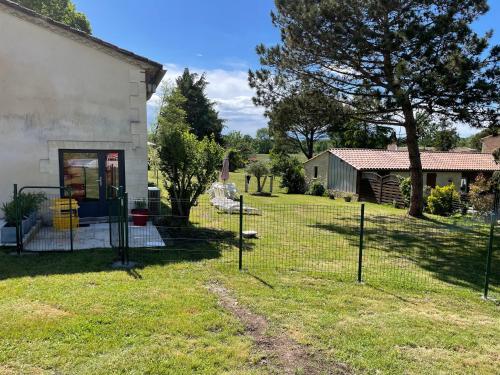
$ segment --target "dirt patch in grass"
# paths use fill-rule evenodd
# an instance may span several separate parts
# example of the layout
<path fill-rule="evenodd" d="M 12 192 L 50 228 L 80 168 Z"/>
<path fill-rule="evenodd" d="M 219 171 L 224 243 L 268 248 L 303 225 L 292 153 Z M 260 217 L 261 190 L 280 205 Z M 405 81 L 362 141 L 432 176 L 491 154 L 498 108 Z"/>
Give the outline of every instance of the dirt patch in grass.
<path fill-rule="evenodd" d="M 48 374 L 48 372 L 40 368 L 32 367 L 28 365 L 4 365 L 0 364 L 0 375 L 13 375 L 24 374 L 41 375 Z"/>
<path fill-rule="evenodd" d="M 30 316 L 31 318 L 38 319 L 55 319 L 70 316 L 71 314 L 54 306 L 46 304 L 36 301 L 23 301 L 14 304 L 10 306 L 11 310 L 20 315 Z"/>
<path fill-rule="evenodd" d="M 239 304 L 236 298 L 223 286 L 220 283 L 212 282 L 208 285 L 208 289 L 218 297 L 219 303 L 223 308 L 229 311 L 239 319 L 245 327 L 245 332 L 254 339 L 257 349 L 266 355 L 261 361 L 261 364 L 267 365 L 280 374 L 352 374 L 353 372 L 349 367 L 341 363 L 337 363 L 328 361 L 325 356 L 308 348 L 298 343 L 288 335 L 284 333 L 272 336 L 267 334 L 268 322 L 264 317 L 252 312 L 247 308 Z"/>

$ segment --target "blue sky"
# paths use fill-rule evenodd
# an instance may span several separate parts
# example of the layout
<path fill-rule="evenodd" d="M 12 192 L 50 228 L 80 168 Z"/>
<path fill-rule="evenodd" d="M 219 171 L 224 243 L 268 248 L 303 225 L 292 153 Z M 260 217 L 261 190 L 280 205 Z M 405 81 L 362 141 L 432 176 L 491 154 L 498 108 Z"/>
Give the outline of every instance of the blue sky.
<path fill-rule="evenodd" d="M 101 1 L 89 0 L 73 0 L 79 10 L 84 12 L 90 20 L 94 35 L 116 45 L 152 59 L 164 64 L 168 71 L 166 80 L 172 80 L 181 73 L 185 66 L 196 72 L 206 72 L 210 84 L 207 92 L 209 97 L 216 102 L 222 118 L 226 119 L 227 130 L 238 130 L 244 133 L 254 134 L 257 129 L 266 125 L 262 109 L 254 107 L 251 101 L 252 92 L 247 83 L 247 72 L 249 68 L 255 68 L 259 66 L 254 47 L 261 42 L 268 45 L 279 42 L 279 33 L 271 24 L 270 13 L 273 8 L 273 0 L 105 0 Z M 500 0 L 490 0 L 491 11 L 474 26 L 479 33 L 496 27 L 500 18 Z M 153 118 L 157 97 L 154 97 L 148 105 L 149 122 Z M 466 135 L 471 133 L 470 129 L 461 128 L 461 134 Z M 500 35 L 494 34 L 494 43 L 500 43 Z"/>

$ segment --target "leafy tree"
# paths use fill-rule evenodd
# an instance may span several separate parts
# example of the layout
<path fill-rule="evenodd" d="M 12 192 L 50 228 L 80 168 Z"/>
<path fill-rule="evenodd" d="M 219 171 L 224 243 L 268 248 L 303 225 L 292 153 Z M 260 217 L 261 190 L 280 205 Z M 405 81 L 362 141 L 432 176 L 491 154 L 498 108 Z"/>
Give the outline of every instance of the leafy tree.
<path fill-rule="evenodd" d="M 292 194 L 304 194 L 307 189 L 307 185 L 303 165 L 298 158 L 294 156 L 290 156 L 286 153 L 273 151 L 271 154 L 271 172 L 273 175 L 282 177 L 280 186 L 287 189 L 287 193 Z"/>
<path fill-rule="evenodd" d="M 448 151 L 456 147 L 459 143 L 460 137 L 455 127 L 454 127 L 444 120 L 437 122 L 432 120 L 424 114 L 417 114 L 416 118 L 417 122 L 417 132 L 419 139 L 419 145 L 426 147 L 433 147 L 439 151 Z"/>
<path fill-rule="evenodd" d="M 247 134 L 245 135 L 238 131 L 232 131 L 227 134 L 223 136 L 223 140 L 224 146 L 228 148 L 232 148 L 238 150 L 243 154 L 246 159 L 251 155 L 255 153 L 256 151 L 254 138 Z"/>
<path fill-rule="evenodd" d="M 352 118 L 344 124 L 340 129 L 334 132 L 330 132 L 330 137 L 335 147 L 362 148 L 385 149 L 395 138 L 395 134 L 394 129 L 384 126 L 371 124 L 367 122 L 361 122 Z"/>
<path fill-rule="evenodd" d="M 257 97 L 261 102 L 280 93 L 280 88 L 307 79 L 329 97 L 354 109 L 352 117 L 374 124 L 402 126 L 406 131 L 412 186 L 412 194 L 409 213 L 413 216 L 421 216 L 423 208 L 423 175 L 418 142 L 416 112 L 423 111 L 433 118 L 443 116 L 454 122 L 467 123 L 478 127 L 498 123 L 499 69 L 497 64 L 500 46 L 495 46 L 487 53 L 491 32 L 482 37 L 471 30 L 470 24 L 488 10 L 487 0 L 331 0 L 327 1 L 307 0 L 276 0 L 277 13 L 272 14 L 273 23 L 281 30 L 282 44 L 268 48 L 262 45 L 257 47 L 263 68 L 249 75 L 250 84 L 256 88 Z M 363 98 L 361 106 L 356 98 Z"/>
<path fill-rule="evenodd" d="M 484 175 L 479 175 L 474 182 L 470 187 L 469 196 L 469 200 L 473 208 L 478 212 L 483 215 L 491 212 L 494 206 L 495 195 L 494 194 L 494 189 L 495 187 L 493 181 L 489 181 Z"/>
<path fill-rule="evenodd" d="M 249 175 L 253 175 L 257 180 L 257 193 L 261 193 L 263 189 L 266 182 L 269 171 L 267 164 L 261 161 L 257 161 L 250 164 L 247 168 L 247 172 Z"/>
<path fill-rule="evenodd" d="M 179 223 L 187 224 L 192 206 L 196 203 L 198 198 L 206 189 L 209 184 L 217 180 L 223 154 L 223 149 L 212 139 L 206 137 L 201 140 L 197 139 L 196 135 L 192 134 L 186 120 L 186 113 L 182 107 L 185 101 L 179 90 L 175 88 L 167 98 L 165 104 L 160 111 L 159 126 L 157 134 L 158 148 L 160 163 L 160 169 L 165 177 L 165 186 L 169 194 L 172 209 L 173 217 L 178 218 Z"/>
<path fill-rule="evenodd" d="M 248 160 L 243 157 L 240 151 L 233 148 L 231 148 L 227 150 L 227 154 L 226 154 L 229 161 L 229 171 L 232 172 L 236 171 L 237 169 L 244 168 Z"/>
<path fill-rule="evenodd" d="M 262 128 L 257 130 L 255 141 L 256 151 L 261 154 L 269 154 L 273 146 L 273 141 L 272 139 L 268 128 Z"/>
<path fill-rule="evenodd" d="M 314 156 L 314 146 L 317 141 L 326 138 L 329 131 L 338 126 L 342 120 L 342 111 L 338 104 L 332 101 L 320 91 L 313 89 L 300 87 L 302 91 L 295 92 L 289 95 L 276 102 L 265 100 L 256 100 L 256 104 L 266 105 L 269 109 L 266 113 L 270 119 L 269 124 L 272 134 L 277 135 L 280 140 L 284 140 L 299 148 L 305 156 L 309 159 Z"/>
<path fill-rule="evenodd" d="M 209 100 L 205 93 L 205 90 L 208 84 L 204 75 L 200 76 L 196 73 L 192 73 L 186 68 L 181 76 L 177 78 L 176 82 L 177 88 L 186 99 L 182 107 L 186 113 L 186 120 L 190 127 L 192 132 L 201 140 L 206 136 L 210 136 L 214 138 L 218 144 L 222 144 L 222 132 L 224 125 L 224 121 L 219 118 L 218 112 L 214 108 L 215 104 Z"/>
<path fill-rule="evenodd" d="M 90 23 L 85 14 L 77 11 L 74 3 L 70 0 L 15 0 L 15 2 L 40 14 L 67 25 L 71 27 L 91 35 L 91 28 Z"/>

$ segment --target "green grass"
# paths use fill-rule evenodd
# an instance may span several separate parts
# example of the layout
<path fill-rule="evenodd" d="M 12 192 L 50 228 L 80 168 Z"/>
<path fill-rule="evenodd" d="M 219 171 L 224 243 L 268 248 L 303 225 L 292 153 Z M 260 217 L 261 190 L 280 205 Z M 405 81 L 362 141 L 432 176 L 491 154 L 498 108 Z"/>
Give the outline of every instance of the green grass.
<path fill-rule="evenodd" d="M 110 250 L 18 257 L 0 251 L 0 373 L 69 373 L 73 374 L 148 373 L 184 374 L 193 373 L 268 373 L 270 369 L 256 364 L 262 353 L 243 332 L 241 324 L 217 305 L 216 298 L 205 290 L 208 282 L 218 280 L 235 293 L 241 303 L 268 319 L 271 333 L 284 332 L 330 359 L 344 361 L 360 373 L 411 374 L 461 373 L 496 374 L 500 363 L 500 305 L 480 299 L 485 225 L 475 225 L 465 232 L 466 224 L 457 219 L 430 218 L 426 221 L 406 219 L 403 210 L 367 204 L 365 285 L 355 283 L 358 233 L 359 204 L 331 200 L 327 198 L 283 194 L 276 181 L 273 198 L 244 194 L 245 204 L 262 208 L 262 216 L 245 216 L 245 227 L 258 230 L 261 239 L 246 243 L 244 258 L 245 272 L 236 271 L 237 249 L 233 246 L 218 248 L 199 245 L 197 256 L 189 257 L 167 252 L 133 251 L 132 256 L 140 257 L 141 267 L 131 273 L 109 269 L 114 255 Z M 239 217 L 218 214 L 208 206 L 205 196 L 191 216 L 195 226 L 237 232 Z M 230 176 L 243 191 L 243 174 L 237 173 Z M 497 256 L 493 265 L 500 266 Z M 496 272 L 494 282 L 499 286 Z"/>

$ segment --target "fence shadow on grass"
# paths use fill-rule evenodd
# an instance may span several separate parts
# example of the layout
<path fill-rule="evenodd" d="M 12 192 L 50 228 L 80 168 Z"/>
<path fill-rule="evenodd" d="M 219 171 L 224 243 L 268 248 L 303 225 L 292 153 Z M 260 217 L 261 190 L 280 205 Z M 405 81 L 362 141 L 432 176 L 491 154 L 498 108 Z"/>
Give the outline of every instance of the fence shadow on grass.
<path fill-rule="evenodd" d="M 233 254 L 222 261 L 236 262 L 238 250 L 234 245 L 238 243 L 233 232 L 209 228 L 194 227 L 185 228 L 177 233 L 175 237 L 169 236 L 165 247 L 129 249 L 129 260 L 137 263 L 136 269 L 140 269 L 155 265 L 164 265 L 183 262 L 194 262 L 222 258 L 224 252 Z M 13 278 L 86 273 L 115 271 L 110 264 L 120 259 L 116 249 L 106 249 L 84 250 L 72 252 L 49 252 L 31 253 L 25 252 L 20 256 L 15 255 L 15 249 L 0 249 L 0 281 Z"/>
<path fill-rule="evenodd" d="M 390 274 L 399 273 L 401 278 L 417 276 L 424 279 L 428 276 L 427 271 L 436 279 L 451 284 L 480 290 L 483 286 L 488 242 L 488 226 L 468 223 L 446 223 L 431 218 L 421 219 L 399 216 L 391 216 L 366 214 L 364 237 L 364 262 L 363 273 L 368 280 L 374 277 L 380 278 Z M 315 224 L 317 228 L 344 236 L 351 246 L 359 246 L 359 226 L 354 223 L 333 223 L 326 224 Z M 491 285 L 500 285 L 500 269 L 493 269 L 491 277 Z M 499 252 L 495 255 L 494 264 L 500 265 Z"/>

